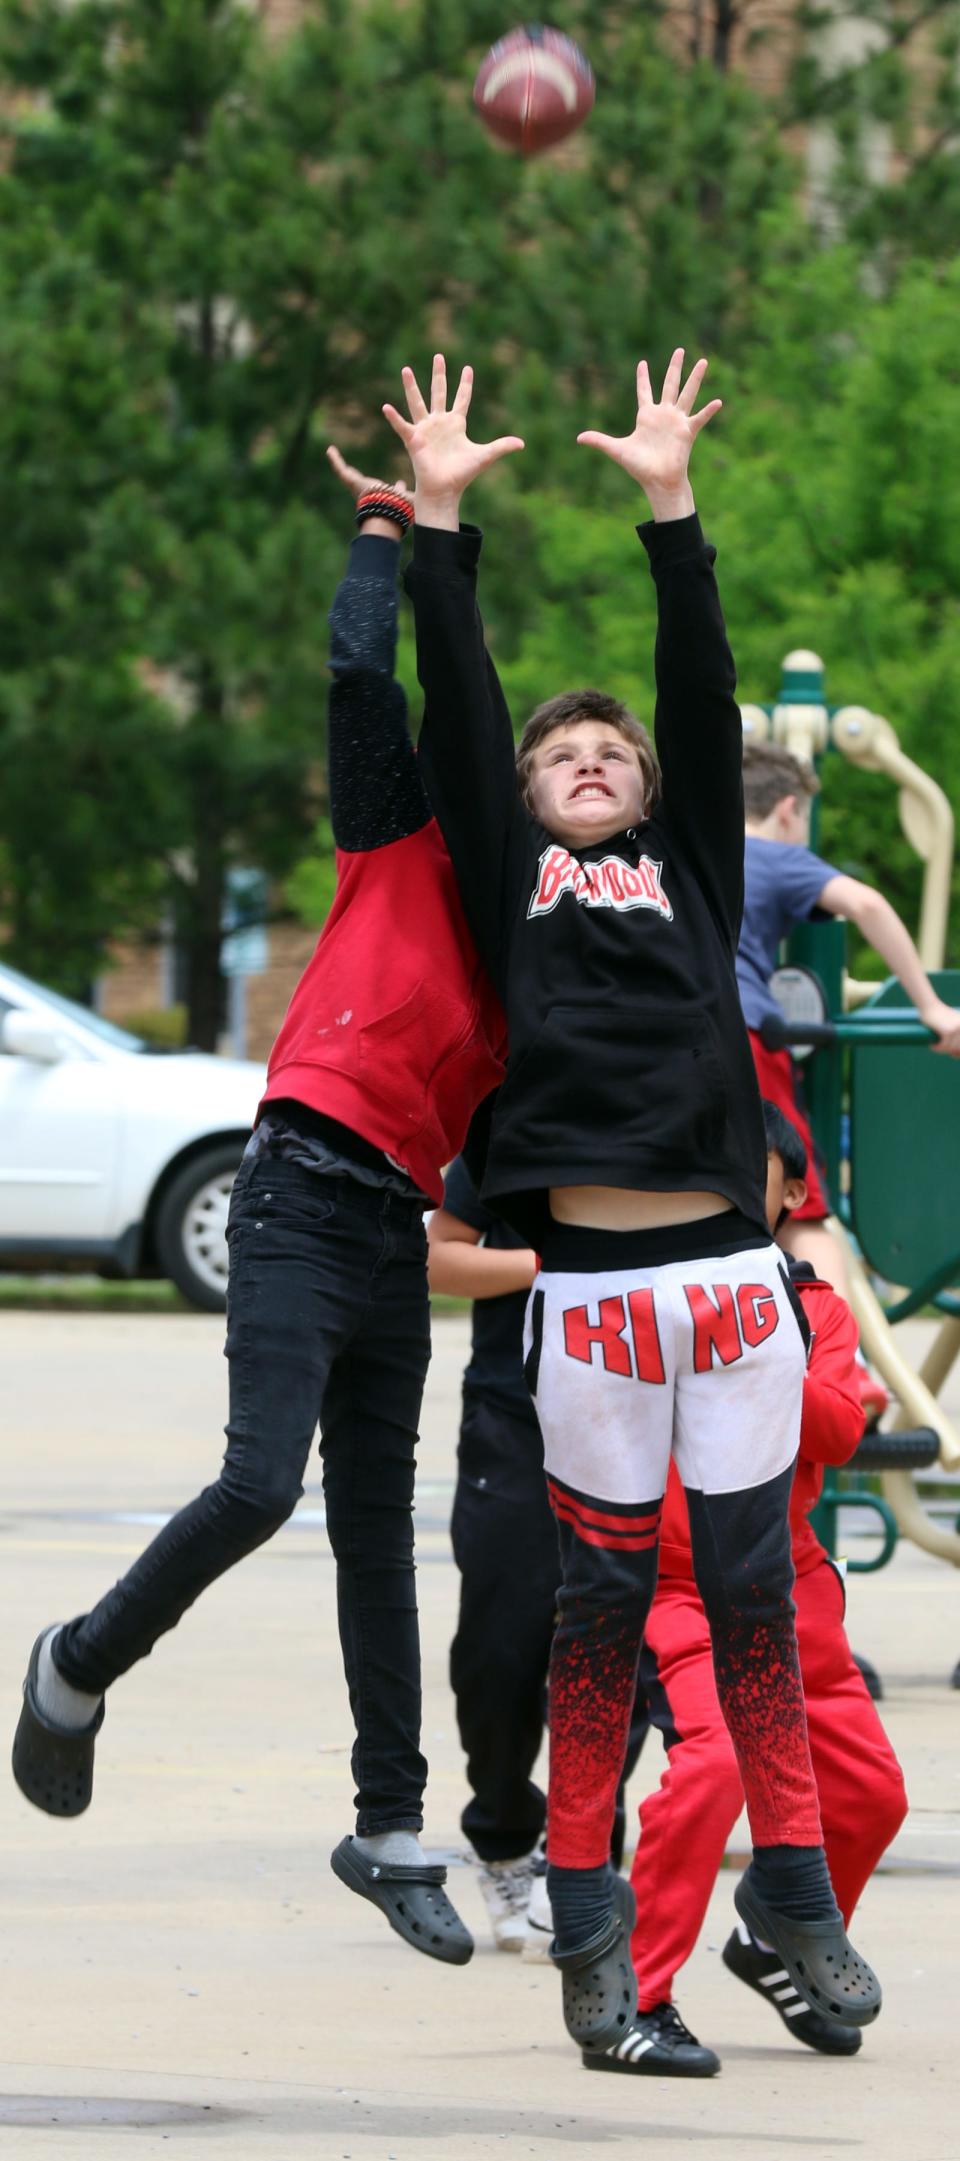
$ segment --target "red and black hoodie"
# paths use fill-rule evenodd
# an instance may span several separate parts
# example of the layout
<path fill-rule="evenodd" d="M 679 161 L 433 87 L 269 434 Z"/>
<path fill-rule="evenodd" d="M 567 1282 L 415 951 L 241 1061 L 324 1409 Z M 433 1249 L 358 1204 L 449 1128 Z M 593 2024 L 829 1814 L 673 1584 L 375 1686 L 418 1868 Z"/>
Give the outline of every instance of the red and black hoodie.
<path fill-rule="evenodd" d="M 394 1160 L 436 1204 L 442 1199 L 441 1168 L 460 1151 L 473 1110 L 503 1076 L 503 1014 L 468 927 L 449 855 L 428 802 L 409 735 L 405 694 L 393 677 L 397 620 L 397 545 L 386 538 L 360 535 L 352 544 L 346 573 L 333 603 L 328 754 L 330 808 L 336 851 L 336 897 L 313 957 L 300 979 L 271 1053 L 262 1106 L 291 1101 L 335 1122 Z"/>

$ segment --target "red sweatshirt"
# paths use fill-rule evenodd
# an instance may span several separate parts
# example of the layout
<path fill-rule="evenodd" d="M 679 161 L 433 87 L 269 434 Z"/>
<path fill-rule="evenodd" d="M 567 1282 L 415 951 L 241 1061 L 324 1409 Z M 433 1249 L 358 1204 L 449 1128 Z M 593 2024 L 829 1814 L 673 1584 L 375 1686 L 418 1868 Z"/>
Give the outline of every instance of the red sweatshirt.
<path fill-rule="evenodd" d="M 441 1168 L 458 1154 L 473 1112 L 502 1079 L 506 1038 L 502 1011 L 467 926 L 449 856 L 427 802 L 407 727 L 405 698 L 392 673 L 396 634 L 398 549 L 391 540 L 363 535 L 352 544 L 348 569 L 334 602 L 328 756 L 331 813 L 336 847 L 336 898 L 312 959 L 300 979 L 270 1056 L 262 1108 L 277 1098 L 293 1098 L 348 1127 L 401 1165 L 436 1204 L 442 1202 Z"/>
<path fill-rule="evenodd" d="M 856 1324 L 848 1305 L 825 1283 L 791 1268 L 793 1286 L 802 1299 L 812 1337 L 804 1386 L 800 1446 L 790 1505 L 793 1560 L 797 1576 L 807 1573 L 827 1557 L 808 1520 L 822 1490 L 824 1464 L 842 1466 L 852 1457 L 864 1430 L 864 1415 L 854 1364 L 858 1338 Z M 686 1499 L 675 1465 L 671 1460 L 662 1519 L 659 1574 L 661 1581 L 668 1577 L 693 1578 Z"/>

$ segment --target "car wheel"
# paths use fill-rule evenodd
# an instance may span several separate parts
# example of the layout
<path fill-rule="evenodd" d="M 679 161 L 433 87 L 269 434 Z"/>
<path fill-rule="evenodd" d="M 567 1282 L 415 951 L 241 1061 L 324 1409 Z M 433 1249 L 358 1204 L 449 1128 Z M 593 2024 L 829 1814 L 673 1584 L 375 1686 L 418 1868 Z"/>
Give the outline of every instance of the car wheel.
<path fill-rule="evenodd" d="M 224 1143 L 194 1157 L 172 1181 L 161 1202 L 156 1225 L 156 1246 L 161 1267 L 190 1302 L 207 1312 L 225 1310 L 228 1267 L 228 1251 L 225 1234 L 231 1193 L 242 1153 L 241 1145 Z"/>

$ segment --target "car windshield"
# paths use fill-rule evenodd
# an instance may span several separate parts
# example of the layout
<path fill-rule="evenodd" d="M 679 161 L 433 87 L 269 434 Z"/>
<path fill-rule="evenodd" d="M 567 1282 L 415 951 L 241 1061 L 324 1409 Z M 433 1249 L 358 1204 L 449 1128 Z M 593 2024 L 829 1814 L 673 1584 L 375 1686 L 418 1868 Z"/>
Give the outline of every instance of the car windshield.
<path fill-rule="evenodd" d="M 134 1052 L 147 1052 L 151 1047 L 142 1039 L 128 1031 L 104 1019 L 96 1013 L 65 996 L 32 981 L 11 968 L 4 966 L 0 986 L 1 991 L 4 979 L 15 989 L 20 989 L 38 998 L 73 1022 L 81 1025 L 102 1040 L 116 1048 Z"/>

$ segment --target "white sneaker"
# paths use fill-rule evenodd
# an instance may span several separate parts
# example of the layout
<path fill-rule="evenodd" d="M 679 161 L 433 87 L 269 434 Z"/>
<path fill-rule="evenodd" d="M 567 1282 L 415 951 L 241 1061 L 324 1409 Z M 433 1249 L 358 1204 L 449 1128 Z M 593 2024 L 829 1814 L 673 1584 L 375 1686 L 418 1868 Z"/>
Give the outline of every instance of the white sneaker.
<path fill-rule="evenodd" d="M 554 1932 L 551 1907 L 547 1889 L 545 1866 L 541 1867 L 534 1877 L 527 1909 L 525 1935 L 522 1950 L 523 1960 L 528 1963 L 550 1963 L 550 1946 Z"/>
<path fill-rule="evenodd" d="M 515 1860 L 490 1863 L 478 1862 L 477 1876 L 480 1889 L 490 1917 L 495 1945 L 498 1950 L 520 1953 L 524 1947 L 528 1909 L 534 1877 L 534 1854 L 528 1854 Z"/>

